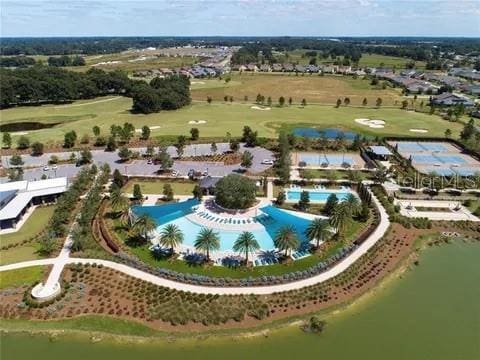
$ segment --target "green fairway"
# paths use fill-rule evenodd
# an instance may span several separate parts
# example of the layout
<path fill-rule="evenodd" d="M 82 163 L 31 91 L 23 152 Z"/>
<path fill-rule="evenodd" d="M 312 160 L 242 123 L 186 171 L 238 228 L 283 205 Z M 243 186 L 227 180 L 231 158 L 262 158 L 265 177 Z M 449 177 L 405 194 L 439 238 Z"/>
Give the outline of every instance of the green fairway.
<path fill-rule="evenodd" d="M 0 238 L 0 246 L 2 246 L 19 243 L 20 242 L 31 238 L 41 232 L 46 226 L 54 211 L 54 206 L 49 206 L 45 207 L 37 207 L 22 227 L 16 232 L 9 234 L 2 235 Z"/>
<path fill-rule="evenodd" d="M 252 104 L 214 102 L 208 105 L 205 101 L 197 102 L 179 110 L 146 115 L 135 115 L 130 113 L 132 99 L 123 97 L 109 97 L 96 99 L 79 101 L 68 105 L 50 105 L 38 107 L 23 107 L 7 109 L 0 112 L 2 124 L 16 122 L 48 122 L 55 118 L 63 118 L 62 123 L 46 129 L 27 131 L 31 141 L 63 141 L 63 136 L 67 131 L 75 130 L 80 137 L 84 134 L 92 134 L 92 126 L 99 125 L 103 134 L 109 134 L 111 125 L 132 122 L 138 129 L 144 125 L 161 127 L 152 131 L 152 137 L 167 135 L 188 135 L 192 126 L 188 121 L 197 120 L 205 120 L 205 124 L 194 126 L 199 128 L 201 137 L 223 137 L 228 132 L 235 136 L 241 135 L 243 127 L 247 125 L 258 132 L 260 136 L 276 137 L 281 126 L 291 127 L 304 125 L 308 126 L 331 127 L 358 132 L 366 135 L 443 136 L 445 129 L 450 128 L 453 133 L 453 137 L 457 137 L 462 127 L 459 123 L 448 122 L 435 115 L 405 111 L 397 108 L 384 108 L 342 107 L 338 108 L 328 105 L 309 105 L 304 108 L 295 106 L 281 108 L 273 107 L 269 110 L 259 110 L 252 108 Z M 356 118 L 382 119 L 386 121 L 386 128 L 378 129 L 369 128 L 355 122 Z M 411 133 L 410 128 L 427 128 L 428 133 Z M 13 135 L 14 144 L 17 136 Z M 372 97 L 369 102 L 375 102 Z"/>
<path fill-rule="evenodd" d="M 0 289 L 1 289 L 23 285 L 30 285 L 37 281 L 39 281 L 43 278 L 43 274 L 44 266 L 35 266 L 22 269 L 0 272 Z"/>
<path fill-rule="evenodd" d="M 368 54 L 364 53 L 361 58 L 359 62 L 359 66 L 362 67 L 366 66 L 373 67 L 381 67 L 379 66 L 388 67 L 395 67 L 398 69 L 404 69 L 407 62 L 414 61 L 410 59 L 392 56 L 388 56 L 376 54 Z M 426 62 L 422 61 L 415 61 L 415 69 L 425 69 Z"/>

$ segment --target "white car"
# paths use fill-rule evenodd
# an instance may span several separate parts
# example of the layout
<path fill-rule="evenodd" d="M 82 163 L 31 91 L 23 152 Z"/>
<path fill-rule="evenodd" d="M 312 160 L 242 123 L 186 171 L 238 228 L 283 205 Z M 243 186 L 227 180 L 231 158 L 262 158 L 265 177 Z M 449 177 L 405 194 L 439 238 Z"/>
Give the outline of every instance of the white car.
<path fill-rule="evenodd" d="M 171 173 L 172 176 L 175 177 L 179 176 L 179 173 L 175 170 L 174 169 Z"/>
<path fill-rule="evenodd" d="M 274 161 L 270 159 L 265 159 L 263 160 L 262 160 L 261 164 L 264 165 L 274 165 Z"/>
<path fill-rule="evenodd" d="M 57 168 L 57 165 L 52 165 L 51 169 L 53 170 L 57 170 L 58 166 Z"/>
<path fill-rule="evenodd" d="M 45 165 L 43 168 L 43 171 L 49 171 L 49 166 Z"/>
<path fill-rule="evenodd" d="M 154 164 L 153 163 L 152 159 L 148 159 L 147 162 L 148 165 Z"/>

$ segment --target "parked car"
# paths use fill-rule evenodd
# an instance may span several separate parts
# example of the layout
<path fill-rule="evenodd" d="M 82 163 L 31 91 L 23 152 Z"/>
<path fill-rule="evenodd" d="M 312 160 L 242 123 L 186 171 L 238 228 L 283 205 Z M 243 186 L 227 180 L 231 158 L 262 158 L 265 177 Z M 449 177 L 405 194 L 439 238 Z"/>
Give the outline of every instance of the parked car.
<path fill-rule="evenodd" d="M 151 158 L 147 160 L 147 164 L 150 165 L 154 164 L 153 163 L 153 161 Z"/>
<path fill-rule="evenodd" d="M 171 175 L 175 177 L 179 176 L 179 175 L 178 171 L 174 170 L 172 170 Z"/>
<path fill-rule="evenodd" d="M 58 168 L 56 164 L 52 165 L 51 169 L 53 170 L 57 170 L 57 168 Z"/>
<path fill-rule="evenodd" d="M 262 160 L 261 164 L 264 165 L 274 165 L 274 161 L 270 159 L 265 159 L 263 160 Z"/>
<path fill-rule="evenodd" d="M 43 171 L 49 171 L 49 169 L 50 169 L 48 165 L 46 165 L 43 167 Z"/>

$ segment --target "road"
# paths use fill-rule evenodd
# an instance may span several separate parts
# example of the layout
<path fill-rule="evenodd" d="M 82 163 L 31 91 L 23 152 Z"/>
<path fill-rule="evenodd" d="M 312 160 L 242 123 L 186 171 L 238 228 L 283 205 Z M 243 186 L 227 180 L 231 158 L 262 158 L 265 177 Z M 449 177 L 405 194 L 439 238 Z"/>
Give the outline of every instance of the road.
<path fill-rule="evenodd" d="M 60 159 L 69 159 L 72 152 L 63 152 L 59 153 L 50 153 L 39 156 L 23 155 L 22 157 L 25 169 L 23 178 L 26 180 L 40 180 L 43 174 L 49 178 L 62 177 L 72 178 L 82 169 L 73 164 L 58 165 L 56 170 L 51 169 L 44 171 L 43 166 L 47 164 L 51 156 L 55 155 Z M 148 165 L 146 160 L 134 160 L 127 164 L 119 162 L 120 158 L 118 157 L 117 152 L 108 152 L 101 150 L 92 150 L 93 163 L 99 166 L 107 162 L 113 170 L 118 169 L 123 175 L 144 176 L 155 176 L 159 166 L 157 165 Z M 224 176 L 239 169 L 239 165 L 225 165 L 217 163 L 201 162 L 174 161 L 172 169 L 177 171 L 182 176 L 186 176 L 190 169 L 203 172 L 207 170 L 210 176 Z M 247 150 L 253 154 L 253 164 L 249 170 L 253 173 L 258 173 L 264 171 L 270 167 L 269 165 L 262 165 L 261 162 L 265 159 L 273 160 L 274 156 L 272 152 L 261 147 L 247 148 L 242 144 L 240 147 L 240 152 Z M 210 144 L 197 144 L 195 145 L 187 145 L 184 152 L 184 157 L 206 155 L 211 155 Z M 217 154 L 225 152 L 229 150 L 229 143 L 219 143 L 217 146 Z M 10 156 L 2 156 L 1 160 L 4 167 L 8 169 Z M 169 146 L 166 151 L 173 157 L 177 155 L 175 147 Z M 141 154 L 145 154 L 146 148 L 131 148 L 132 151 L 137 151 Z M 1 180 L 6 181 L 6 177 Z M 154 150 L 158 151 L 158 147 Z M 76 153 L 77 157 L 80 155 Z"/>

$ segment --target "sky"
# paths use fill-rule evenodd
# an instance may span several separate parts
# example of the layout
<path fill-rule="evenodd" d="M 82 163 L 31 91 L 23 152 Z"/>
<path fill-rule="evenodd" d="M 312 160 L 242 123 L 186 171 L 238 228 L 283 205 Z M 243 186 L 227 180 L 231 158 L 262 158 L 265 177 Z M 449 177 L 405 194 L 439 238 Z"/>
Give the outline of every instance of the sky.
<path fill-rule="evenodd" d="M 5 37 L 36 36 L 260 36 L 436 36 L 457 36 L 480 37 L 480 0 L 268 0 L 161 0 L 153 1 L 131 0 L 107 0 L 101 1 L 79 0 L 0 0 L 0 36 Z"/>

